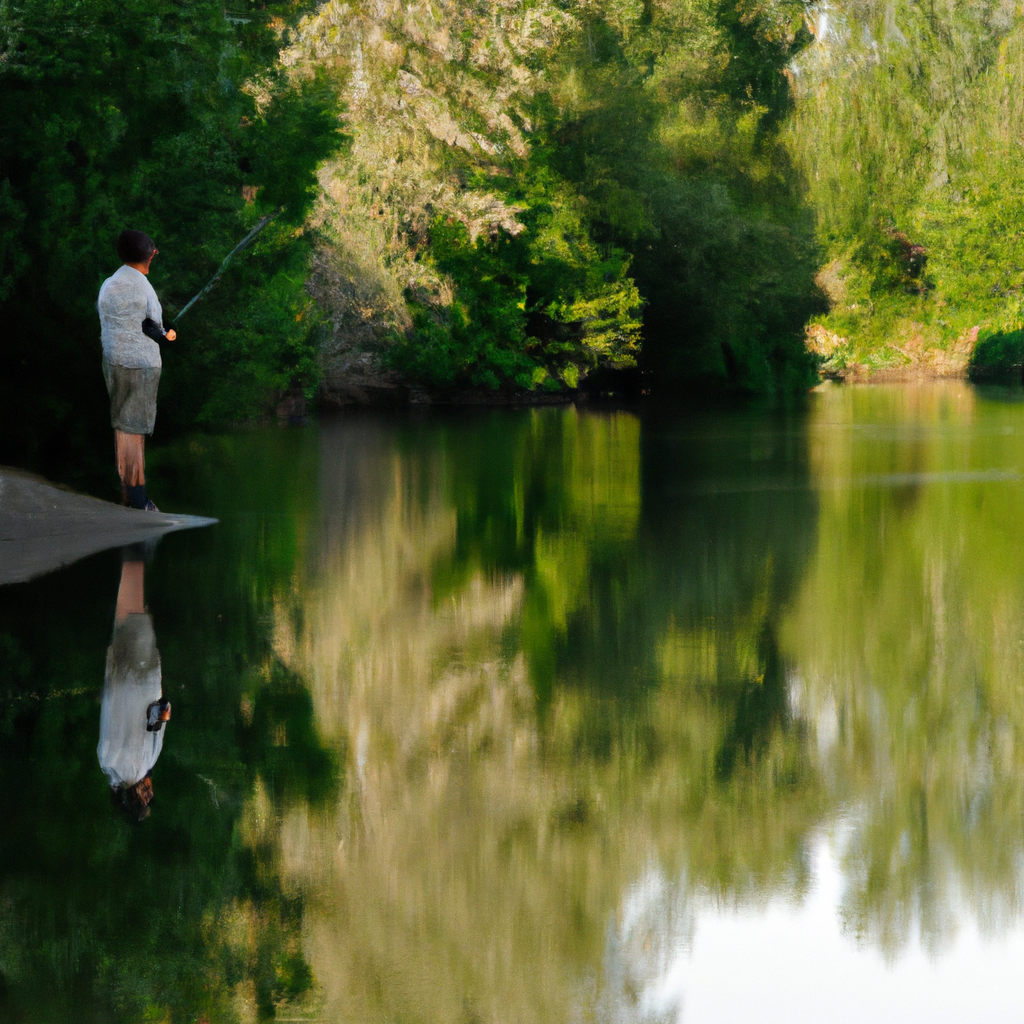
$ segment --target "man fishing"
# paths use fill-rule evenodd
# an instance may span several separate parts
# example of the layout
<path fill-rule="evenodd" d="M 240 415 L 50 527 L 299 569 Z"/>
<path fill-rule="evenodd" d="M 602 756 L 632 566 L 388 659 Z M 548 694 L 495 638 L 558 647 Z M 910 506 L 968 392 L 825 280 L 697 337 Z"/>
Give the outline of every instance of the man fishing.
<path fill-rule="evenodd" d="M 159 511 L 147 495 L 144 464 L 144 437 L 152 433 L 155 425 L 157 393 L 162 365 L 159 341 L 175 341 L 176 331 L 163 329 L 161 304 L 147 278 L 152 260 L 158 251 L 151 238 L 141 231 L 125 230 L 117 237 L 116 250 L 123 265 L 101 285 L 97 305 L 101 326 L 104 376 L 111 404 L 111 424 L 114 430 L 116 463 L 121 482 L 123 503 L 138 510 Z"/>

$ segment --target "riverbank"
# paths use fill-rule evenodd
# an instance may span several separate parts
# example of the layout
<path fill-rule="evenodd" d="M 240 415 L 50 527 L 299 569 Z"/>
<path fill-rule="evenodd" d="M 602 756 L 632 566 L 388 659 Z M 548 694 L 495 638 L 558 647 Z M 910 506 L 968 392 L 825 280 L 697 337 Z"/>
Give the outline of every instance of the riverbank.
<path fill-rule="evenodd" d="M 326 383 L 318 396 L 317 404 L 321 412 L 355 408 L 399 409 L 414 406 L 463 407 L 517 407 L 599 403 L 607 401 L 665 401 L 665 395 L 645 387 L 638 374 L 626 381 L 604 381 L 602 387 L 586 387 L 572 391 L 552 392 L 430 391 L 396 377 L 342 379 Z M 956 343 L 948 349 L 906 346 L 895 349 L 901 360 L 868 357 L 839 364 L 825 360 L 819 372 L 820 381 L 811 391 L 830 384 L 918 384 L 946 380 L 1006 382 L 1020 380 L 1022 372 L 1021 360 L 1003 357 L 981 362 L 976 358 L 982 348 L 971 340 L 970 344 Z M 295 405 L 287 398 L 277 408 L 278 421 L 295 419 Z M 685 390 L 677 397 L 706 401 L 716 398 L 705 389 L 699 392 Z M 727 399 L 737 396 L 723 389 L 716 397 Z"/>
<path fill-rule="evenodd" d="M 811 323 L 807 329 L 805 343 L 808 350 L 822 361 L 818 371 L 823 378 L 839 381 L 862 382 L 892 382 L 966 378 L 970 376 L 973 356 L 978 345 L 979 327 L 975 326 L 952 339 L 931 336 L 920 324 L 910 323 L 900 326 L 883 344 L 876 343 L 873 338 L 855 335 L 844 336 L 819 323 Z"/>
<path fill-rule="evenodd" d="M 470 388 L 432 388 L 411 380 L 397 371 L 385 369 L 373 357 L 326 366 L 317 399 L 318 406 L 323 410 L 353 407 L 404 408 L 410 406 L 496 407 L 547 406 L 626 398 L 632 399 L 647 394 L 644 375 L 636 367 L 618 370 L 599 368 L 582 380 L 577 388 L 562 387 L 558 390 L 543 390 Z M 276 406 L 278 419 L 294 418 L 297 403 L 287 397 Z"/>
<path fill-rule="evenodd" d="M 0 466 L 0 585 L 22 582 L 71 564 L 86 556 L 109 548 L 152 541 L 169 532 L 214 524 L 217 520 L 203 517 L 133 510 L 63 488 L 23 471 Z"/>
<path fill-rule="evenodd" d="M 807 348 L 822 361 L 818 372 L 824 380 L 853 383 L 915 383 L 946 379 L 967 379 L 978 382 L 1008 382 L 1021 380 L 1024 370 L 1024 331 L 987 331 L 976 325 L 953 340 L 929 338 L 922 332 L 905 331 L 884 344 L 843 337 L 818 323 L 808 326 L 806 337 Z"/>

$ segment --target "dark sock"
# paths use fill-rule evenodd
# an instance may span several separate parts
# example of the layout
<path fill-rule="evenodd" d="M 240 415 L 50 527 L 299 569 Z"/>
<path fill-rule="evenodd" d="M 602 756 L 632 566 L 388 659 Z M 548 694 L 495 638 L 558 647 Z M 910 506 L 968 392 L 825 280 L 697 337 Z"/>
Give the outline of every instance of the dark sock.
<path fill-rule="evenodd" d="M 130 486 L 126 488 L 127 494 L 127 504 L 131 507 L 137 509 L 145 509 L 147 501 L 146 486 L 144 485 Z"/>

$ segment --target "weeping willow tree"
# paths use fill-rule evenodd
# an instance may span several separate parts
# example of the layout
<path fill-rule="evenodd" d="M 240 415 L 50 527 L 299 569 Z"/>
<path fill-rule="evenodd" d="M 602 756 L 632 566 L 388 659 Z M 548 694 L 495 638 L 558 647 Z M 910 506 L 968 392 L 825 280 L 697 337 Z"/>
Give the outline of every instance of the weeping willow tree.
<path fill-rule="evenodd" d="M 796 160 L 803 166 L 828 258 L 820 276 L 833 308 L 811 333 L 830 370 L 922 364 L 937 372 L 962 373 L 979 337 L 1015 331 L 1021 327 L 1024 244 L 1020 231 L 1021 82 L 1024 75 L 1024 26 L 1013 4 L 952 5 L 897 3 L 821 5 L 811 19 L 817 41 L 795 63 L 797 102 L 788 130 Z"/>

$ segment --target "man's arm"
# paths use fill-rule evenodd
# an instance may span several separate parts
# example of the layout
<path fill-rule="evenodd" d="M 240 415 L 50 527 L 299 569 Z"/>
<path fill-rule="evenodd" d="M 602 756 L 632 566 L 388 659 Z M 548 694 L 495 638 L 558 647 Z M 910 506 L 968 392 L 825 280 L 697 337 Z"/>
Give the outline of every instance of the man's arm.
<path fill-rule="evenodd" d="M 161 324 L 147 316 L 142 322 L 142 330 L 145 335 L 151 339 L 159 343 L 165 340 L 166 336 Z"/>
<path fill-rule="evenodd" d="M 163 323 L 162 306 L 151 284 L 143 277 L 143 284 L 146 290 L 146 315 L 142 325 L 143 333 L 159 344 L 164 340 L 171 341 L 176 340 L 176 332 L 172 329 L 164 331 Z"/>
<path fill-rule="evenodd" d="M 150 338 L 158 343 L 165 341 L 174 341 L 176 338 L 176 332 L 172 329 L 165 332 L 161 324 L 148 316 L 142 323 L 142 331 Z"/>

